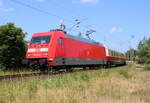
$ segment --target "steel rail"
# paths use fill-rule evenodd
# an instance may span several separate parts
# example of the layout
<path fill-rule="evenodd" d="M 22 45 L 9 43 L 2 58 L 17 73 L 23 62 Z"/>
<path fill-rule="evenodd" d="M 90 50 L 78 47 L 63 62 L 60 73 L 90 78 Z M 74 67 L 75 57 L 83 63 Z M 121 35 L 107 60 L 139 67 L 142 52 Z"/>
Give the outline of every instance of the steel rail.
<path fill-rule="evenodd" d="M 34 77 L 38 76 L 37 77 L 44 76 L 48 75 L 46 76 L 60 76 L 65 74 L 69 74 L 78 72 L 82 72 L 96 70 L 105 69 L 103 68 L 96 68 L 88 69 L 90 68 L 86 69 L 80 69 L 76 70 L 72 69 L 74 70 L 69 72 L 67 71 L 68 72 L 63 71 L 53 72 L 48 72 L 42 73 L 44 72 L 36 73 L 32 73 L 24 74 L 20 74 L 6 75 L 0 75 L 0 81 L 6 80 L 10 80 L 8 79 L 12 80 L 17 78 L 21 78 L 22 79 L 28 77 Z M 111 67 L 111 69 L 115 68 L 113 67 Z M 117 68 L 119 67 L 114 67 L 116 68 Z M 110 69 L 109 67 L 108 69 Z"/>

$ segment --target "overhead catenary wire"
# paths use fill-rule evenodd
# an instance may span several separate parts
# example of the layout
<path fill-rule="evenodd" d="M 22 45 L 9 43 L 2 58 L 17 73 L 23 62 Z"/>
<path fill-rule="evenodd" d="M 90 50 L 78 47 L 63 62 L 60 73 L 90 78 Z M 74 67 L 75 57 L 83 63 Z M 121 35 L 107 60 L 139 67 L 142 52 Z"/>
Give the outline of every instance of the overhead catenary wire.
<path fill-rule="evenodd" d="M 74 11 L 70 10 L 71 9 L 66 9 L 66 8 L 66 7 L 61 4 L 59 4 L 61 3 L 56 0 L 55 1 L 54 3 L 54 0 L 45 0 L 51 3 L 50 4 L 52 3 L 56 5 L 58 5 L 56 6 L 62 9 L 65 9 L 65 12 L 66 11 L 72 13 L 76 14 L 74 15 L 80 15 Z M 89 26 L 81 24 L 81 22 L 82 22 L 88 19 L 87 17 L 83 17 L 85 18 L 80 21 L 81 26 L 85 27 L 83 28 L 92 29 L 90 28 L 89 27 Z M 72 27 L 76 26 L 76 24 L 72 26 Z M 71 27 L 70 26 L 70 28 L 71 28 Z"/>
<path fill-rule="evenodd" d="M 73 21 L 60 16 L 52 13 L 44 10 L 42 9 L 36 8 L 38 7 L 31 6 L 31 5 L 18 0 L 10 0 L 13 2 L 17 4 L 21 5 L 25 7 L 27 7 L 34 10 L 38 12 L 42 12 L 41 13 L 49 15 L 55 17 L 59 19 L 61 19 L 65 20 L 65 21 L 75 25 L 71 26 L 73 27 L 76 26 L 76 22 Z M 83 20 L 80 22 L 80 26 L 86 28 L 87 29 L 91 29 L 89 26 L 81 24 L 81 23 Z M 87 18 L 86 17 L 86 19 L 87 19 Z M 71 29 L 72 29 L 72 28 L 71 27 Z"/>
<path fill-rule="evenodd" d="M 79 21 L 78 19 L 75 20 L 76 22 L 77 23 L 72 26 L 66 29 L 70 31 L 71 30 L 75 27 L 79 28 L 79 25 L 84 21 L 88 19 L 86 18 Z"/>
<path fill-rule="evenodd" d="M 15 3 L 16 3 L 25 7 L 27 7 L 36 11 L 39 12 L 49 15 L 50 15 L 59 19 L 62 19 L 70 23 L 74 24 L 74 22 L 70 20 L 63 17 L 57 15 L 50 12 L 48 12 L 42 9 L 40 9 L 36 7 L 34 7 L 26 3 L 16 0 L 10 0 L 13 1 Z"/>
<path fill-rule="evenodd" d="M 45 0 L 47 1 L 56 5 L 58 5 L 56 6 L 62 9 L 65 9 L 66 12 L 67 11 L 71 13 L 75 13 L 73 14 L 80 15 L 74 11 L 70 10 L 71 9 L 66 9 L 67 8 L 61 4 L 59 4 L 61 3 L 56 1 L 58 0 L 55 0 L 55 3 L 54 0 Z M 87 17 L 84 17 L 84 19 L 80 20 L 80 25 L 85 28 L 87 29 L 91 29 L 89 26 L 81 24 L 81 22 L 82 22 L 88 19 Z M 73 29 L 76 25 L 76 24 L 72 26 L 67 30 L 72 30 L 72 27 Z"/>
<path fill-rule="evenodd" d="M 120 45 L 120 50 L 123 51 L 123 47 L 129 50 L 132 48 L 129 48 L 133 45 L 129 42 L 132 40 L 127 41 L 125 40 L 119 40 L 121 39 L 117 36 L 114 37 L 118 40 L 117 41 L 113 41 L 113 44 Z M 107 43 L 109 42 L 111 41 L 107 40 L 106 39 Z M 109 37 L 108 35 L 107 39 Z M 111 43 L 109 43 L 109 44 L 110 44 Z M 125 49 L 124 48 L 124 50 L 125 50 Z"/>
<path fill-rule="evenodd" d="M 67 9 L 66 6 L 61 5 L 64 4 L 59 1 L 55 0 L 47 0 L 45 1 L 49 2 L 49 4 L 53 5 L 53 3 L 55 7 L 60 8 L 62 9 L 60 10 L 64 10 L 66 12 L 70 13 L 74 13 L 76 17 L 77 14 L 79 17 L 79 14 L 75 11 L 70 10 L 72 9 Z M 86 16 L 85 18 L 87 18 Z"/>
<path fill-rule="evenodd" d="M 10 0 L 13 1 L 15 3 L 16 3 L 23 6 L 34 10 L 38 12 L 44 13 L 45 14 L 50 15 L 59 19 L 64 20 L 67 22 L 72 23 L 70 24 L 75 24 L 77 23 L 73 21 L 65 18 L 52 13 L 44 10 L 42 9 L 40 9 L 36 7 L 32 6 L 29 4 L 16 0 Z M 82 24 L 81 25 L 80 23 L 81 26 L 87 29 L 92 29 L 87 26 Z M 87 19 L 86 17 L 85 19 Z"/>

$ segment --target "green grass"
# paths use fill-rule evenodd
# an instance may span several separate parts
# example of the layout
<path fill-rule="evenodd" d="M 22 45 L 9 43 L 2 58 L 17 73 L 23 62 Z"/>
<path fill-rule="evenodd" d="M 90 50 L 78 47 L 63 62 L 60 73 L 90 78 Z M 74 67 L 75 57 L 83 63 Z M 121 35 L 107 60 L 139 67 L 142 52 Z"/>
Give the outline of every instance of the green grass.
<path fill-rule="evenodd" d="M 150 101 L 150 88 L 148 84 L 150 80 L 150 76 L 148 74 L 150 73 L 144 73 L 147 71 L 138 71 L 136 70 L 134 65 L 128 65 L 130 66 L 119 67 L 110 69 L 106 69 L 94 70 L 82 72 L 76 72 L 71 74 L 61 75 L 58 77 L 49 79 L 39 80 L 41 79 L 36 79 L 30 80 L 26 82 L 18 82 L 2 83 L 0 86 L 0 103 L 97 103 L 101 100 L 101 103 L 114 103 L 118 102 L 123 103 L 140 103 L 138 102 L 149 103 Z"/>
<path fill-rule="evenodd" d="M 144 70 L 149 70 L 150 72 L 150 64 L 145 64 L 144 66 Z"/>
<path fill-rule="evenodd" d="M 30 70 L 26 69 L 22 70 L 6 70 L 8 71 L 4 70 L 6 71 L 0 69 L 0 76 L 6 75 L 10 75 L 23 74 L 36 73 L 35 71 Z"/>

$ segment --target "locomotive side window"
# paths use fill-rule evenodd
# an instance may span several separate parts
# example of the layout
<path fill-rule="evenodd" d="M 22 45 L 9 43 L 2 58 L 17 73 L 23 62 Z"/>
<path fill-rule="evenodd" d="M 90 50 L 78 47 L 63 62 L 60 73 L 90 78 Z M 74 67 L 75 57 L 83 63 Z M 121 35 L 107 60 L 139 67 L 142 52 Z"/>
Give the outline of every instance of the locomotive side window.
<path fill-rule="evenodd" d="M 58 43 L 61 44 L 62 44 L 62 38 L 59 38 Z"/>
<path fill-rule="evenodd" d="M 33 44 L 48 44 L 50 41 L 51 36 L 38 36 L 36 37 L 32 37 L 31 42 Z"/>

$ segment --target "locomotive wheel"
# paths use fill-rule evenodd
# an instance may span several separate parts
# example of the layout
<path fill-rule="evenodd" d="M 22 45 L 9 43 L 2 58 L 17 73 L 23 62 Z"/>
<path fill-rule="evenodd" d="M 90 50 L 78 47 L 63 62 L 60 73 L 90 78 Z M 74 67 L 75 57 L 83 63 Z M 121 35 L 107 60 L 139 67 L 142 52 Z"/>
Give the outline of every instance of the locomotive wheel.
<path fill-rule="evenodd" d="M 39 70 L 40 67 L 41 66 L 35 63 L 30 63 L 29 66 L 33 71 L 35 71 Z"/>
<path fill-rule="evenodd" d="M 108 62 L 107 64 L 107 68 L 110 68 L 111 66 L 111 62 Z"/>
<path fill-rule="evenodd" d="M 41 66 L 40 69 L 41 72 L 47 73 L 48 71 L 48 67 L 46 66 Z"/>

